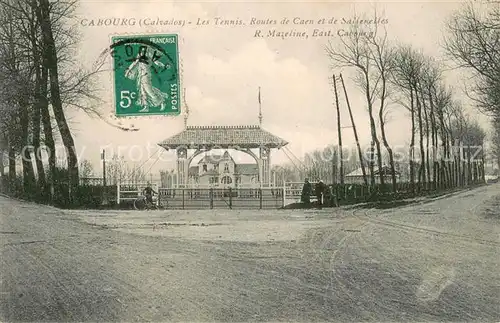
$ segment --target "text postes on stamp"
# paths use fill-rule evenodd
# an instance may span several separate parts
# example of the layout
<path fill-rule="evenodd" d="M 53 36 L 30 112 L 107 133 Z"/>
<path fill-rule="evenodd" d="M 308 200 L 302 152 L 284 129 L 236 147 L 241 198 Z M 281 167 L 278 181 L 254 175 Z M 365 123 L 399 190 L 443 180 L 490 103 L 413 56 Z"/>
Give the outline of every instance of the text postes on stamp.
<path fill-rule="evenodd" d="M 178 43 L 178 36 L 174 34 L 163 34 L 161 35 L 123 36 L 112 36 L 111 54 L 113 58 L 114 99 L 116 116 L 167 115 L 180 115 L 180 89 Z"/>

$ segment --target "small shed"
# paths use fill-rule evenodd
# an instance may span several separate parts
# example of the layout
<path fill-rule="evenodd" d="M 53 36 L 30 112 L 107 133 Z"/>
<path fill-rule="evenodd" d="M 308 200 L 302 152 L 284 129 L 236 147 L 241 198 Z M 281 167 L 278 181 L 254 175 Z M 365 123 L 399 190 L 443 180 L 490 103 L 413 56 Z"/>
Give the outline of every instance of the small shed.
<path fill-rule="evenodd" d="M 375 166 L 374 169 L 375 180 L 378 185 L 382 175 L 385 183 L 390 183 L 392 180 L 392 174 L 390 166 L 383 166 L 381 171 L 379 171 L 379 168 Z M 345 174 L 344 183 L 347 184 L 363 184 L 364 182 L 363 177 L 363 173 L 361 167 L 346 175 Z M 367 164 L 365 167 L 366 174 L 368 179 L 369 184 L 371 180 L 370 178 L 371 174 L 370 172 L 370 168 Z M 401 177 L 401 173 L 396 170 L 396 179 L 399 183 Z"/>

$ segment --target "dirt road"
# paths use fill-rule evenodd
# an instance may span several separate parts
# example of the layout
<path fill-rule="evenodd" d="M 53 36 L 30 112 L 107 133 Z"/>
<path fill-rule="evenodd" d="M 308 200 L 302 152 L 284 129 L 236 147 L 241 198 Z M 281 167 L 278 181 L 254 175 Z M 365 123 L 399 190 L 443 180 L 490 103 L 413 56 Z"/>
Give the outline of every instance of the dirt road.
<path fill-rule="evenodd" d="M 366 210 L 234 211 L 228 210 L 141 212 L 112 212 L 68 211 L 0 198 L 0 320 L 5 321 L 346 321 L 500 321 L 500 185 L 492 185 L 427 203 L 388 210 Z"/>

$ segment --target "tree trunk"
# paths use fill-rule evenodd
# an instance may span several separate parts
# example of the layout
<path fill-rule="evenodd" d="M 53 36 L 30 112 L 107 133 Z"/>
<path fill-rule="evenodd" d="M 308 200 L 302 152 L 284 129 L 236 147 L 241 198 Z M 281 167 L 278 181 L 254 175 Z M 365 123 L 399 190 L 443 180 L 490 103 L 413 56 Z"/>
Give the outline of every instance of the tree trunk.
<path fill-rule="evenodd" d="M 426 147 L 425 152 L 426 156 L 425 160 L 426 166 L 426 174 L 428 182 L 428 186 L 432 185 L 433 180 L 430 175 L 430 159 L 429 155 L 430 151 L 430 135 L 429 118 L 429 114 L 427 110 L 427 107 L 425 103 L 425 99 L 423 96 L 422 101 L 422 105 L 424 114 L 425 128 Z"/>
<path fill-rule="evenodd" d="M 381 134 L 384 146 L 386 149 L 388 153 L 390 169 L 391 169 L 392 190 L 394 192 L 398 191 L 397 190 L 397 180 L 395 167 L 394 162 L 394 158 L 392 149 L 389 144 L 386 137 L 385 128 L 384 122 L 381 120 Z M 384 117 L 380 116 L 381 119 Z"/>
<path fill-rule="evenodd" d="M 397 189 L 397 183 L 395 167 L 394 162 L 394 158 L 392 149 L 389 144 L 386 136 L 384 115 L 383 115 L 385 108 L 386 84 L 385 77 L 382 80 L 382 85 L 381 102 L 379 112 L 379 118 L 381 131 L 381 135 L 384 146 L 388 153 L 389 161 L 389 165 L 391 170 L 392 188 L 392 192 L 396 193 Z"/>
<path fill-rule="evenodd" d="M 17 183 L 16 174 L 16 160 L 15 143 L 13 137 L 13 135 L 9 135 L 9 139 L 8 142 L 9 144 L 8 151 L 9 167 L 8 165 L 9 175 L 9 187 L 10 193 L 14 193 L 16 190 L 16 181 Z"/>
<path fill-rule="evenodd" d="M 58 75 L 58 63 L 54 38 L 52 31 L 52 26 L 49 14 L 49 0 L 39 0 L 39 10 L 37 10 L 39 20 L 41 25 L 44 47 L 44 54 L 48 63 L 50 86 L 50 94 L 52 106 L 55 118 L 66 150 L 67 158 L 69 181 L 69 198 L 72 200 L 78 185 L 78 163 L 74 141 L 64 114 L 60 93 Z"/>
<path fill-rule="evenodd" d="M 466 160 L 467 168 L 467 185 L 471 185 L 473 180 L 473 175 L 471 159 L 471 147 L 469 144 L 467 147 L 467 162 Z"/>
<path fill-rule="evenodd" d="M 456 173 L 456 157 L 459 152 L 457 152 L 457 148 L 455 144 L 454 142 L 453 144 L 454 133 L 452 130 L 451 126 L 448 121 L 448 128 L 449 132 L 448 141 L 448 149 L 450 156 L 449 161 L 450 159 L 450 169 L 449 171 L 450 175 L 450 180 L 452 188 L 456 188 L 458 185 L 458 179 Z"/>
<path fill-rule="evenodd" d="M 462 156 L 461 154 L 458 158 L 457 156 L 457 164 L 456 162 L 457 167 L 458 185 L 458 186 L 462 187 L 465 186 L 465 161 L 463 161 Z"/>
<path fill-rule="evenodd" d="M 432 140 L 431 143 L 432 147 L 431 148 L 432 155 L 433 173 L 433 189 L 437 190 L 439 186 L 440 179 L 439 172 L 439 164 L 436 157 L 437 153 L 438 138 L 434 103 L 432 93 L 432 88 L 429 88 L 429 99 L 430 113 L 431 135 Z"/>
<path fill-rule="evenodd" d="M 24 193 L 27 198 L 31 199 L 34 192 L 35 186 L 35 179 L 33 166 L 31 154 L 31 147 L 29 140 L 29 112 L 26 104 L 24 100 L 20 100 L 19 105 L 19 120 L 21 128 L 22 143 L 21 150 L 21 156 L 23 172 L 23 189 Z"/>
<path fill-rule="evenodd" d="M 409 156 L 410 178 L 410 183 L 411 189 L 414 194 L 415 190 L 415 164 L 414 166 L 415 160 L 414 152 L 415 140 L 415 133 L 416 131 L 415 118 L 414 97 L 412 88 L 410 88 L 410 95 L 411 129 L 411 136 Z"/>
<path fill-rule="evenodd" d="M 54 186 L 56 177 L 56 154 L 55 143 L 53 135 L 53 132 L 49 110 L 47 83 L 48 83 L 48 71 L 44 64 L 42 64 L 41 74 L 40 95 L 40 107 L 41 119 L 43 127 L 44 137 L 44 143 L 48 157 L 48 167 L 49 173 L 48 178 L 48 182 L 49 202 L 53 202 L 55 190 Z"/>
<path fill-rule="evenodd" d="M 374 167 L 374 144 L 373 139 L 370 144 L 370 155 L 369 164 L 371 189 L 370 191 L 371 191 L 372 193 L 375 188 L 376 183 Z"/>
<path fill-rule="evenodd" d="M 377 151 L 377 160 L 379 172 L 380 183 L 380 187 L 384 190 L 385 190 L 385 181 L 383 163 L 382 158 L 381 147 L 380 142 L 377 136 L 376 125 L 374 124 L 375 129 L 374 131 L 375 141 L 374 139 L 376 149 Z"/>
<path fill-rule="evenodd" d="M 41 154 L 41 142 L 40 138 L 41 124 L 41 117 L 40 90 L 40 74 L 38 70 L 37 74 L 36 88 L 37 86 L 36 94 L 37 98 L 34 107 L 32 125 L 33 139 L 33 143 L 34 153 L 38 178 L 39 187 L 41 191 L 43 196 L 45 195 L 46 181 L 45 172 Z"/>
<path fill-rule="evenodd" d="M 485 157 L 484 144 L 482 144 L 481 147 L 481 154 L 480 171 L 480 182 L 484 184 L 486 182 L 485 177 Z"/>
<path fill-rule="evenodd" d="M 369 115 L 370 121 L 371 136 L 372 142 L 372 148 L 374 143 L 377 150 L 377 159 L 380 178 L 380 185 L 383 189 L 385 183 L 384 182 L 384 177 L 381 173 L 383 169 L 381 152 L 380 145 L 380 141 L 378 140 L 375 120 L 373 114 L 373 105 L 371 101 L 370 92 L 371 91 L 370 84 L 369 76 L 367 72 L 365 72 L 366 89 L 365 89 Z M 373 152 L 372 152 L 370 164 L 372 180 L 372 186 L 375 182 L 375 175 L 373 169 Z"/>
<path fill-rule="evenodd" d="M 459 147 L 458 145 L 458 155 L 455 156 L 455 173 L 457 185 L 457 187 L 462 187 L 463 185 L 463 166 L 462 168 L 463 160 L 463 153 L 462 146 L 461 143 Z M 455 145 L 456 147 L 456 142 Z"/>
<path fill-rule="evenodd" d="M 442 129 L 443 143 L 442 142 L 444 152 L 443 163 L 443 170 L 446 184 L 446 188 L 451 188 L 453 185 L 452 168 L 451 164 L 452 158 L 453 153 L 450 148 L 451 133 L 447 130 L 445 121 L 444 120 L 444 115 L 441 115 L 441 121 L 440 119 Z"/>
<path fill-rule="evenodd" d="M 425 158 L 424 141 L 423 137 L 424 133 L 423 129 L 422 110 L 422 106 L 419 97 L 418 93 L 416 90 L 416 94 L 417 118 L 419 130 L 419 134 L 420 158 L 419 179 L 421 179 L 421 184 L 418 186 L 424 187 L 426 186 L 425 169 Z"/>
<path fill-rule="evenodd" d="M 0 177 L 2 178 L 2 182 L 4 180 L 6 175 L 5 172 L 5 168 L 4 161 L 5 151 L 2 149 L 0 149 Z"/>
<path fill-rule="evenodd" d="M 36 27 L 31 20 L 31 37 L 33 56 L 33 63 L 35 70 L 35 101 L 33 107 L 32 127 L 34 155 L 38 177 L 38 186 L 42 199 L 44 199 L 46 192 L 46 180 L 44 167 L 41 154 L 40 128 L 41 124 L 41 110 L 42 106 L 41 101 L 41 74 L 40 67 L 41 59 L 40 61 L 41 54 L 36 39 Z M 33 17 L 36 17 L 36 0 L 32 0 L 32 9 Z"/>

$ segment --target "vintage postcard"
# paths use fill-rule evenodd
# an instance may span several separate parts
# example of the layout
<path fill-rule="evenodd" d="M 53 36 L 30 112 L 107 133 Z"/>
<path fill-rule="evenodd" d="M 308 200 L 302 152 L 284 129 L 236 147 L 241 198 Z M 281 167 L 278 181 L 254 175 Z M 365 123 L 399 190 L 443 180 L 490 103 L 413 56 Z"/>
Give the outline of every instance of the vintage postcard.
<path fill-rule="evenodd" d="M 250 322 L 385 322 L 500 322 L 500 187 L 498 183 L 500 154 L 500 2 L 493 0 L 455 1 L 333 1 L 0 0 L 0 321 L 101 322 Z"/>

